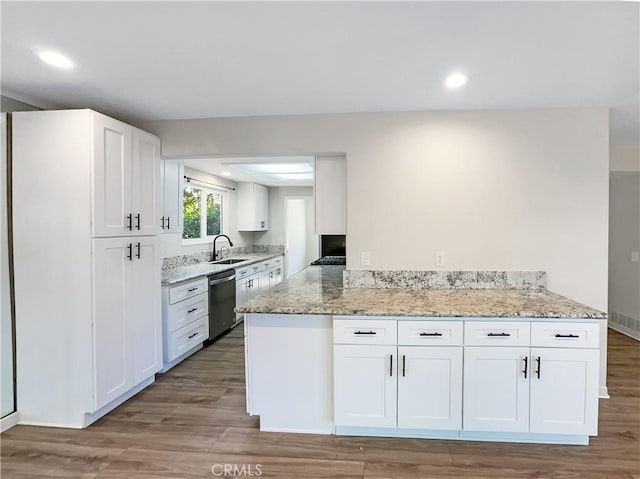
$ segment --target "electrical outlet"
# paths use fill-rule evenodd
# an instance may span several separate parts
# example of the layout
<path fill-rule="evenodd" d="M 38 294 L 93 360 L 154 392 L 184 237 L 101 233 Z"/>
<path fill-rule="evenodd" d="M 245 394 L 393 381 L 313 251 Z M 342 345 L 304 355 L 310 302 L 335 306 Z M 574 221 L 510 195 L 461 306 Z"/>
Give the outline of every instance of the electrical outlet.
<path fill-rule="evenodd" d="M 361 254 L 361 265 L 367 267 L 371 266 L 371 253 L 368 251 L 363 251 Z"/>
<path fill-rule="evenodd" d="M 635 251 L 631 252 L 631 261 L 634 262 L 638 262 L 639 260 L 639 252 Z"/>
<path fill-rule="evenodd" d="M 435 266 L 438 267 L 444 267 L 445 265 L 445 253 L 442 251 L 436 251 L 435 254 Z"/>

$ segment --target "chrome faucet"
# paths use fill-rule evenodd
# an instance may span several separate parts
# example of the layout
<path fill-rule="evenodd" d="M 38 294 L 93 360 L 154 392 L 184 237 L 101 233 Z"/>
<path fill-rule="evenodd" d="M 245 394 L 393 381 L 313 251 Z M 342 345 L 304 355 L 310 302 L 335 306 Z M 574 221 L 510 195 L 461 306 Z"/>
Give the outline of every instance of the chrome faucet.
<path fill-rule="evenodd" d="M 217 258 L 216 248 L 216 244 L 217 240 L 221 237 L 223 237 L 227 239 L 229 243 L 229 246 L 232 247 L 233 245 L 232 241 L 230 239 L 227 235 L 221 234 L 222 235 L 217 235 L 214 239 L 213 244 L 212 261 L 215 261 Z"/>

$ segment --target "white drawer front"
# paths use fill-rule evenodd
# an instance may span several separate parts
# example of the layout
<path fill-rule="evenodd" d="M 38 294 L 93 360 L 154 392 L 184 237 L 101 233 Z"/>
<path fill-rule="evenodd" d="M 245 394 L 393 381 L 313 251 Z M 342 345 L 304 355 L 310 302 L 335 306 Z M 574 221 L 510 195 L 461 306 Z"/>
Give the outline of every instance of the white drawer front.
<path fill-rule="evenodd" d="M 203 293 L 208 292 L 208 287 L 207 278 L 205 277 L 169 288 L 169 304 L 173 304 L 186 299 Z"/>
<path fill-rule="evenodd" d="M 465 345 L 484 346 L 530 346 L 530 322 L 494 321 L 467 321 L 465 324 Z"/>
<path fill-rule="evenodd" d="M 260 263 L 261 269 L 262 271 L 270 269 L 274 267 L 275 266 L 275 262 L 272 260 L 267 260 Z"/>
<path fill-rule="evenodd" d="M 183 327 L 208 314 L 208 294 L 203 293 L 174 304 L 170 305 L 169 304 L 167 316 L 167 331 L 172 332 Z"/>
<path fill-rule="evenodd" d="M 391 344 L 395 345 L 397 341 L 397 320 L 373 320 L 369 319 L 357 320 L 341 320 L 337 319 L 333 321 L 334 331 L 334 344 Z"/>
<path fill-rule="evenodd" d="M 242 279 L 242 278 L 246 278 L 254 274 L 258 273 L 261 269 L 262 268 L 260 263 L 255 263 L 257 264 L 252 264 L 236 270 L 236 277 Z"/>
<path fill-rule="evenodd" d="M 430 321 L 398 320 L 398 345 L 436 345 L 446 346 L 463 344 L 463 322 L 459 321 Z"/>
<path fill-rule="evenodd" d="M 565 348 L 599 348 L 599 324 L 597 323 L 536 322 L 531 324 L 531 342 L 532 346 L 558 347 Z"/>
<path fill-rule="evenodd" d="M 190 324 L 180 329 L 169 334 L 166 362 L 172 361 L 192 348 L 207 339 L 209 334 L 209 327 L 208 316 L 205 316 Z"/>

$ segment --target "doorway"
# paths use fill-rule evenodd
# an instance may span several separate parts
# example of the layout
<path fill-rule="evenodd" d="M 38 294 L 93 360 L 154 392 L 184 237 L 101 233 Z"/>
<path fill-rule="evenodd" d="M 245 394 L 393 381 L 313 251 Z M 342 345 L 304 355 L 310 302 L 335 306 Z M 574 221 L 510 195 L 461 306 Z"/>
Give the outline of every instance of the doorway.
<path fill-rule="evenodd" d="M 318 257 L 318 237 L 315 233 L 314 222 L 313 197 L 284 197 L 285 243 L 285 277 L 288 278 L 308 266 L 312 261 Z"/>

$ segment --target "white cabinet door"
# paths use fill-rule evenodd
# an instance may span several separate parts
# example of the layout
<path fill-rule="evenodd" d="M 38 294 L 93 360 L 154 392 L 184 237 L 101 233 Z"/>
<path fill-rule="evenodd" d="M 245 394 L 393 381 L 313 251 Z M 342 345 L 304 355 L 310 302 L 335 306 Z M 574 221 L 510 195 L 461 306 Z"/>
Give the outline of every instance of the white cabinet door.
<path fill-rule="evenodd" d="M 247 282 L 248 281 L 245 277 L 244 279 L 240 279 L 236 281 L 236 306 L 238 306 L 245 303 L 248 299 Z M 236 319 L 239 320 L 243 315 L 242 313 L 236 313 Z"/>
<path fill-rule="evenodd" d="M 537 433 L 584 435 L 597 435 L 598 405 L 599 355 L 597 349 L 575 349 L 531 348 L 531 362 L 530 432 Z"/>
<path fill-rule="evenodd" d="M 462 369 L 463 347 L 424 347 L 416 346 L 400 347 L 398 349 L 398 427 L 405 428 L 456 430 L 462 429 Z"/>
<path fill-rule="evenodd" d="M 238 203 L 238 231 L 263 231 L 268 230 L 268 203 L 268 188 L 260 184 L 246 182 L 238 183 L 237 201 Z"/>
<path fill-rule="evenodd" d="M 96 411 L 122 394 L 133 386 L 133 372 L 131 365 L 129 342 L 130 331 L 127 319 L 127 299 L 130 294 L 128 290 L 128 277 L 132 261 L 128 259 L 130 238 L 106 238 L 93 240 L 94 251 L 93 322 L 94 362 L 94 406 Z"/>
<path fill-rule="evenodd" d="M 133 227 L 132 234 L 139 235 L 155 235 L 161 232 L 160 226 L 161 212 L 160 192 L 161 188 L 160 181 L 160 140 L 155 136 L 137 129 L 133 129 L 132 139 L 133 143 L 130 176 L 131 176 L 132 192 L 131 212 L 133 216 Z"/>
<path fill-rule="evenodd" d="M 131 209 L 131 196 L 132 188 L 130 171 L 131 167 L 131 156 L 132 128 L 121 122 L 97 113 L 93 113 L 93 132 L 94 140 L 93 165 L 93 237 L 123 236 L 131 234 L 129 227 L 133 220 Z"/>
<path fill-rule="evenodd" d="M 183 203 L 183 193 L 182 189 L 184 172 L 182 160 L 164 160 L 162 169 L 163 173 L 163 213 L 161 219 L 161 228 L 163 233 L 182 233 Z"/>
<path fill-rule="evenodd" d="M 397 346 L 365 345 L 334 345 L 334 403 L 335 425 L 340 426 L 396 427 L 397 387 Z"/>
<path fill-rule="evenodd" d="M 529 374 L 525 367 L 525 360 L 529 354 L 529 347 L 464 347 L 464 395 L 463 406 L 464 410 L 463 429 L 473 431 L 528 432 L 529 428 Z"/>
<path fill-rule="evenodd" d="M 134 384 L 138 384 L 160 370 L 162 366 L 162 322 L 160 308 L 160 241 L 158 237 L 143 237 L 139 238 L 129 238 L 132 242 L 133 258 L 129 265 L 126 293 L 127 301 L 127 319 L 129 323 L 130 341 L 129 346 L 131 352 Z"/>
<path fill-rule="evenodd" d="M 347 175 L 346 158 L 342 156 L 317 156 L 315 163 L 315 185 L 314 189 L 315 203 L 315 234 L 346 234 L 347 194 Z"/>
<path fill-rule="evenodd" d="M 272 287 L 282 283 L 283 279 L 283 266 L 279 266 L 275 268 Z"/>

